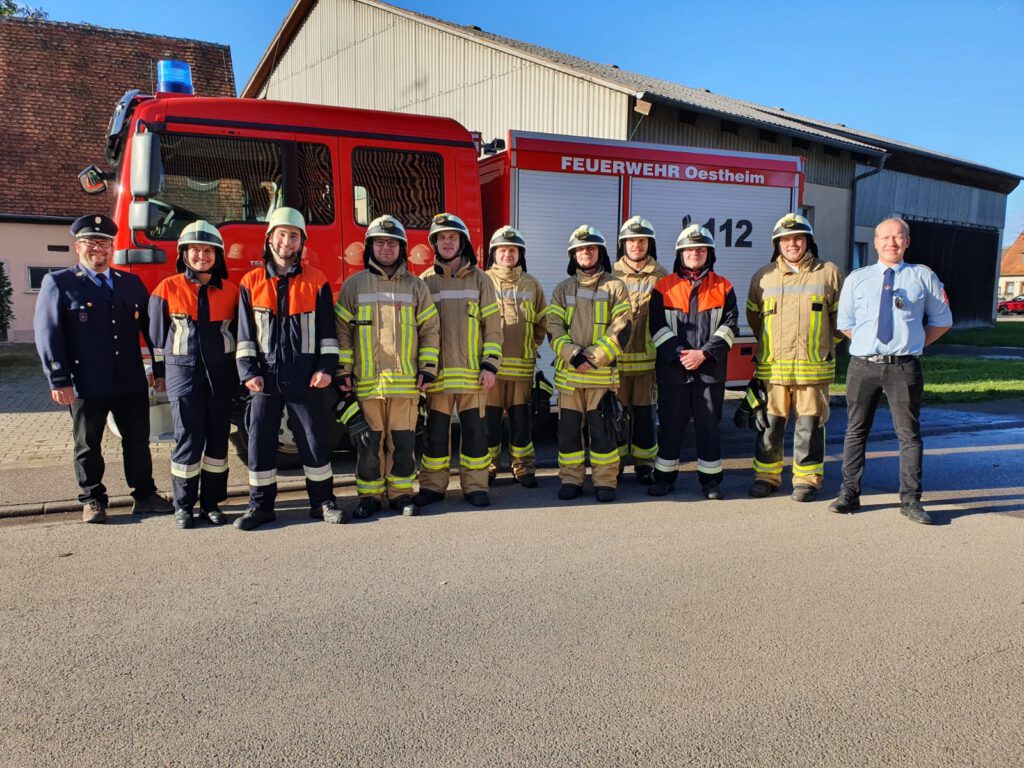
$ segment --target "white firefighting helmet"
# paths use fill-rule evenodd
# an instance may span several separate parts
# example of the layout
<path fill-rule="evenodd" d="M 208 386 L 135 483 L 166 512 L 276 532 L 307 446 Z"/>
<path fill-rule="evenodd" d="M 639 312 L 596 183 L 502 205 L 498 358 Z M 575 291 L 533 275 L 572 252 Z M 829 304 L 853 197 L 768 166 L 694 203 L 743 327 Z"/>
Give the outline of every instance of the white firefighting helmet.
<path fill-rule="evenodd" d="M 677 272 L 682 266 L 682 251 L 702 247 L 707 248 L 708 252 L 706 267 L 712 268 L 716 259 L 714 238 L 711 232 L 706 228 L 697 224 L 692 224 L 681 231 L 675 243 L 676 259 L 674 268 Z"/>
<path fill-rule="evenodd" d="M 656 247 L 656 235 L 652 222 L 636 214 L 622 224 L 618 234 L 617 259 L 621 259 L 625 254 L 625 241 L 634 238 L 645 238 L 649 239 L 648 256 L 653 259 L 657 260 Z"/>
<path fill-rule="evenodd" d="M 399 241 L 399 254 L 398 263 L 402 264 L 406 263 L 408 242 L 405 228 L 399 220 L 390 215 L 383 215 L 371 221 L 366 230 L 364 245 L 364 266 L 368 266 L 373 256 L 372 240 L 376 238 L 387 238 Z"/>
<path fill-rule="evenodd" d="M 225 244 L 222 236 L 217 228 L 205 220 L 198 220 L 187 225 L 182 231 L 177 242 L 177 249 L 178 255 L 176 267 L 178 272 L 184 272 L 187 267 L 185 260 L 185 254 L 189 245 L 205 245 L 213 247 L 216 255 L 215 265 L 209 272 L 213 275 L 224 279 L 228 277 L 225 258 Z"/>
<path fill-rule="evenodd" d="M 817 257 L 818 253 L 812 226 L 808 219 L 798 213 L 788 213 L 777 221 L 772 233 L 772 241 L 773 247 L 772 262 L 780 255 L 778 240 L 783 237 L 791 235 L 804 235 L 807 240 L 807 251 L 813 256 Z"/>
<path fill-rule="evenodd" d="M 578 266 L 574 252 L 580 247 L 590 245 L 596 245 L 599 250 L 599 259 L 598 264 L 607 272 L 611 272 L 611 266 L 605 239 L 602 233 L 593 226 L 585 224 L 575 229 L 570 237 L 567 249 L 569 260 L 567 271 L 568 275 L 575 275 Z"/>
<path fill-rule="evenodd" d="M 522 267 L 525 272 L 526 264 L 525 258 L 526 252 L 526 242 L 522 233 L 510 225 L 506 225 L 496 230 L 490 241 L 486 267 L 489 268 L 495 264 L 494 258 L 495 250 L 501 246 L 514 246 L 518 248 L 520 256 L 517 266 Z"/>

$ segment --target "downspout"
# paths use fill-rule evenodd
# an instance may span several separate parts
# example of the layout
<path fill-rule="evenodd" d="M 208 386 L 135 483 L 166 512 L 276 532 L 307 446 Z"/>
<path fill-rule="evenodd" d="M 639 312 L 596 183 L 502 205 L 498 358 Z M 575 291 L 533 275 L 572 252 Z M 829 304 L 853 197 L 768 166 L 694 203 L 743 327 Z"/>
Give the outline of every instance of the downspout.
<path fill-rule="evenodd" d="M 884 152 L 879 159 L 878 167 L 854 177 L 852 183 L 851 207 L 850 216 L 850 226 L 849 230 L 850 234 L 848 260 L 846 267 L 846 273 L 852 272 L 852 266 L 854 261 L 856 241 L 855 233 L 856 225 L 857 187 L 858 183 L 862 180 L 877 174 L 883 170 L 886 160 L 890 155 Z"/>

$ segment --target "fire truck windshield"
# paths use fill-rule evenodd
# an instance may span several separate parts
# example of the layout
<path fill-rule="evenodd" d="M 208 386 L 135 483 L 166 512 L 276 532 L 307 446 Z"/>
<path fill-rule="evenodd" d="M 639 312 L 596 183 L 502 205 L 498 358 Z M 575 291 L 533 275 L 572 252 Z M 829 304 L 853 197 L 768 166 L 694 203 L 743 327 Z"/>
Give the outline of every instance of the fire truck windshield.
<path fill-rule="evenodd" d="M 152 240 L 175 240 L 188 223 L 202 218 L 218 226 L 229 224 L 253 224 L 265 222 L 277 206 L 289 205 L 299 208 L 311 224 L 331 223 L 334 218 L 333 183 L 329 148 L 317 144 L 166 133 L 161 135 L 160 160 L 162 171 L 160 191 L 150 199 L 160 211 L 156 224 L 145 232 Z"/>

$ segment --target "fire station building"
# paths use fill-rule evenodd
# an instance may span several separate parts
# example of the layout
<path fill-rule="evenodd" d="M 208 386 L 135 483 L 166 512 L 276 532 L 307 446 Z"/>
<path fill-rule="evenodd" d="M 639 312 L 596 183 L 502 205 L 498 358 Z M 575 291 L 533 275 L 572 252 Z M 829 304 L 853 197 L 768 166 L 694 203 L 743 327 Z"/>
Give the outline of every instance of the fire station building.
<path fill-rule="evenodd" d="M 504 139 L 514 130 L 759 153 L 800 155 L 806 159 L 803 207 L 814 225 L 822 256 L 847 270 L 873 262 L 873 226 L 885 216 L 896 213 L 911 222 L 913 239 L 909 260 L 931 265 L 947 284 L 957 284 L 953 307 L 958 326 L 992 322 L 1007 196 L 1021 180 L 1016 175 L 840 125 L 653 78 L 413 12 L 376 0 L 296 0 L 244 89 L 241 96 L 453 117 L 487 142 Z"/>

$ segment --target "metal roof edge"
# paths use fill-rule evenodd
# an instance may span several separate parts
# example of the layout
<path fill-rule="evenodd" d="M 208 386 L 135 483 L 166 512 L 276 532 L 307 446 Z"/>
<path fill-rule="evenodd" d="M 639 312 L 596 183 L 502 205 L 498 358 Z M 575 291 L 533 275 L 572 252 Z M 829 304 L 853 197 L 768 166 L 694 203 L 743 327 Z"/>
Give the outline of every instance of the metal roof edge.
<path fill-rule="evenodd" d="M 783 133 L 816 142 L 850 150 L 854 150 L 877 157 L 885 156 L 887 152 L 882 148 L 851 139 L 845 140 L 839 137 L 830 137 L 793 128 L 773 122 L 756 120 L 746 116 L 711 108 L 651 91 L 645 91 L 635 94 L 637 98 L 649 99 L 676 106 L 682 106 L 692 111 L 762 127 L 776 133 Z"/>

